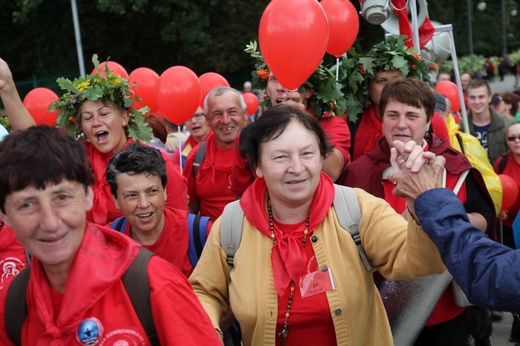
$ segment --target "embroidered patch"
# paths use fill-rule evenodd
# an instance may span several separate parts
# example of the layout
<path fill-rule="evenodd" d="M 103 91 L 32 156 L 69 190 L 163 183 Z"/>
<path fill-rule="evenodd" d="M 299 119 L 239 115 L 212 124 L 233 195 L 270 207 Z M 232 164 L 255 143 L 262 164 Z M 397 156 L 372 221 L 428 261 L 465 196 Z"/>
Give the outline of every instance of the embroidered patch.
<path fill-rule="evenodd" d="M 82 321 L 79 326 L 77 330 L 76 336 L 78 341 L 85 345 L 92 345 L 98 342 L 103 332 L 103 328 L 101 323 L 97 318 L 91 317 Z"/>
<path fill-rule="evenodd" d="M 109 345 L 126 346 L 130 345 L 134 346 L 140 345 L 144 346 L 147 345 L 147 338 L 146 338 L 138 332 L 134 330 L 128 329 L 118 329 L 113 331 L 107 332 L 104 336 L 99 345 L 102 346 Z"/>
<path fill-rule="evenodd" d="M 13 257 L 7 257 L 0 261 L 0 267 L 2 270 L 2 274 L 0 280 L 0 289 L 11 279 L 18 275 L 20 271 L 24 269 L 25 265 L 23 261 L 17 258 Z"/>

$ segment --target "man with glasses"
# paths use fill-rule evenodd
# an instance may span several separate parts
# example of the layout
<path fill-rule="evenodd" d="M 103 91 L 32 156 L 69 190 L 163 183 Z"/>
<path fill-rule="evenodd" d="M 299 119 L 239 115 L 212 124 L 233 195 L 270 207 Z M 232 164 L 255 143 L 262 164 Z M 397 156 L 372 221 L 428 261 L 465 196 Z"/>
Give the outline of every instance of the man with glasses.
<path fill-rule="evenodd" d="M 219 217 L 226 205 L 234 200 L 235 196 L 231 190 L 230 177 L 233 166 L 233 158 L 235 141 L 247 121 L 246 105 L 241 93 L 237 90 L 229 87 L 217 87 L 207 95 L 204 103 L 205 117 L 211 132 L 207 137 L 205 142 L 199 144 L 189 153 L 184 166 L 183 175 L 187 178 L 189 201 L 189 209 L 191 213 L 209 217 L 213 222 Z M 203 155 L 199 154 L 199 149 L 203 150 Z"/>

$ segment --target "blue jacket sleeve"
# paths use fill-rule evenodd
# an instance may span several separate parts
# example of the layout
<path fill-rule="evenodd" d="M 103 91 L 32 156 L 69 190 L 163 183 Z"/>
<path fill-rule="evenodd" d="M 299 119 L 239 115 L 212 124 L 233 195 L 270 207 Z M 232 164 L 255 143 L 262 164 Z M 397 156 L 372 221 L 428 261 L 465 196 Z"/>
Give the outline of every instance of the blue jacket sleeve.
<path fill-rule="evenodd" d="M 502 311 L 520 312 L 520 251 L 511 249 L 490 239 L 481 231 L 470 224 L 464 207 L 452 191 L 441 188 L 426 191 L 417 198 L 414 205 L 415 212 L 424 230 L 430 237 L 438 248 L 444 263 L 471 302 L 477 305 L 484 306 Z"/>

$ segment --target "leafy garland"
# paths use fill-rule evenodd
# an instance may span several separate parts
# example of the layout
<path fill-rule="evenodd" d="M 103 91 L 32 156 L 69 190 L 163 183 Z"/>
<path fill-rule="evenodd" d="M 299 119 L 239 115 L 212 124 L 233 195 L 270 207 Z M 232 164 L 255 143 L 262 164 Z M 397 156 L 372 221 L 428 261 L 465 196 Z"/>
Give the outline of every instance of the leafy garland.
<path fill-rule="evenodd" d="M 144 119 L 144 114 L 149 110 L 147 106 L 138 110 L 133 108 L 134 103 L 134 99 L 139 100 L 137 96 L 132 96 L 129 83 L 127 79 L 118 76 L 108 69 L 108 64 L 105 64 L 104 72 L 99 66 L 98 56 L 94 53 L 92 61 L 98 74 L 89 74 L 85 78 L 79 77 L 72 81 L 66 78 L 61 77 L 56 80 L 61 89 L 67 91 L 59 99 L 53 102 L 49 108 L 50 112 L 59 111 L 56 124 L 60 127 L 63 128 L 70 134 L 75 137 L 81 135 L 81 130 L 78 125 L 79 110 L 82 103 L 87 100 L 96 101 L 101 99 L 104 103 L 110 101 L 118 107 L 128 110 L 129 114 L 128 131 L 128 136 L 135 140 L 149 141 L 152 137 L 152 130 L 147 124 Z M 106 77 L 100 76 L 103 71 Z"/>
<path fill-rule="evenodd" d="M 345 115 L 345 111 L 347 107 L 345 97 L 343 90 L 346 87 L 341 83 L 341 79 L 337 82 L 335 76 L 336 67 L 327 67 L 321 64 L 318 67 L 302 86 L 308 88 L 314 88 L 314 93 L 307 101 L 309 106 L 317 117 L 321 117 L 325 114 L 334 115 Z M 256 41 L 251 41 L 246 47 L 245 52 L 251 55 L 255 60 L 255 71 L 252 72 L 252 80 L 253 88 L 264 90 L 267 88 L 267 83 L 269 76 L 269 69 L 261 53 L 258 49 L 258 45 Z M 260 105 L 270 107 L 271 103 L 267 97 Z"/>
<path fill-rule="evenodd" d="M 336 65 L 328 67 L 321 64 L 303 85 L 307 87 L 311 87 L 315 89 L 314 95 L 309 99 L 309 104 L 316 116 L 322 116 L 325 112 L 334 115 L 349 115 L 349 121 L 355 122 L 359 116 L 368 105 L 370 101 L 368 86 L 369 79 L 374 78 L 377 71 L 400 70 L 404 77 L 415 77 L 431 83 L 429 72 L 438 68 L 436 64 L 421 58 L 415 49 L 409 49 L 404 43 L 405 36 L 395 37 L 391 36 L 387 40 L 377 44 L 366 54 L 358 53 L 353 47 L 348 53 L 348 57 L 340 61 L 338 82 L 335 77 Z M 266 89 L 269 72 L 268 68 L 255 40 L 246 46 L 245 52 L 250 54 L 255 60 L 255 70 L 252 74 L 252 82 L 255 89 Z M 270 106 L 270 101 L 266 100 L 263 105 Z"/>
<path fill-rule="evenodd" d="M 404 43 L 405 36 L 389 36 L 387 40 L 374 45 L 372 49 L 366 54 L 359 53 L 353 48 L 348 52 L 349 58 L 341 60 L 339 72 L 339 79 L 345 80 L 347 89 L 343 90 L 346 96 L 347 102 L 347 111 L 350 121 L 356 121 L 358 117 L 368 105 L 370 101 L 368 86 L 369 80 L 375 77 L 377 71 L 401 70 L 403 77 L 409 77 L 418 78 L 431 84 L 430 71 L 438 69 L 437 64 L 421 58 L 416 50 L 408 48 Z"/>

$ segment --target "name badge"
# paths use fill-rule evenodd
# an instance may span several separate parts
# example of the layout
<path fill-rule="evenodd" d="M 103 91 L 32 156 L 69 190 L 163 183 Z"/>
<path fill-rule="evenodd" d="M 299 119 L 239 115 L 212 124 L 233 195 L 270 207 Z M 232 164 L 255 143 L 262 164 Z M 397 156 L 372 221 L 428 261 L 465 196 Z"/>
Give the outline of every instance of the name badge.
<path fill-rule="evenodd" d="M 302 298 L 306 298 L 317 294 L 329 291 L 336 289 L 335 288 L 330 268 L 325 269 L 324 271 L 320 270 L 304 275 L 300 279 L 299 285 Z"/>

